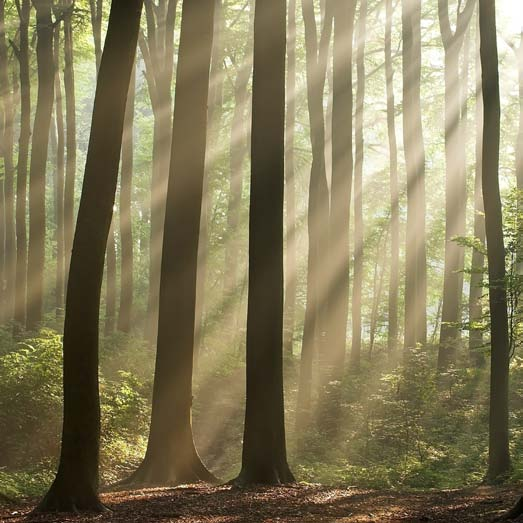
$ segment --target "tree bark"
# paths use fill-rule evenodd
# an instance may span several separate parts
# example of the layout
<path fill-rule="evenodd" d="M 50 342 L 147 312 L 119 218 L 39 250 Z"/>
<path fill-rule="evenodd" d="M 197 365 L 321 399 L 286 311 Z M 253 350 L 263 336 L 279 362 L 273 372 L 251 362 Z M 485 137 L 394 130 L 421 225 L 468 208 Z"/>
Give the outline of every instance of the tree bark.
<path fill-rule="evenodd" d="M 282 351 L 283 347 L 283 304 L 284 296 L 283 267 L 285 107 L 286 1 L 282 0 L 267 0 L 255 4 L 254 33 L 254 61 L 251 153 L 252 157 L 249 232 L 249 287 L 247 329 L 247 384 L 245 421 L 241 472 L 235 482 L 240 485 L 289 483 L 295 481 L 287 463 L 285 437 Z"/>
<path fill-rule="evenodd" d="M 36 11 L 37 53 L 38 81 L 38 91 L 33 131 L 29 181 L 29 229 L 26 326 L 28 330 L 35 330 L 38 326 L 42 319 L 43 307 L 46 221 L 45 198 L 45 184 L 49 137 L 54 95 L 53 32 L 53 26 L 50 0 L 32 0 Z"/>
<path fill-rule="evenodd" d="M 46 512 L 100 511 L 104 509 L 98 498 L 100 415 L 98 374 L 98 340 L 100 299 L 103 275 L 105 249 L 111 221 L 116 190 L 127 93 L 134 60 L 142 5 L 142 0 L 113 0 L 106 39 L 96 91 L 90 139 L 69 275 L 64 332 L 64 417 L 61 454 L 57 475 L 50 489 L 36 510 Z"/>
<path fill-rule="evenodd" d="M 489 297 L 491 321 L 491 368 L 490 391 L 489 440 L 489 462 L 487 480 L 494 481 L 509 473 L 510 467 L 508 417 L 509 345 L 507 303 L 505 284 L 505 256 L 499 180 L 500 103 L 498 62 L 495 3 L 488 0 L 480 0 L 480 23 L 482 82 L 484 113 L 484 125 L 482 155 L 482 182 L 486 232 L 489 282 Z"/>

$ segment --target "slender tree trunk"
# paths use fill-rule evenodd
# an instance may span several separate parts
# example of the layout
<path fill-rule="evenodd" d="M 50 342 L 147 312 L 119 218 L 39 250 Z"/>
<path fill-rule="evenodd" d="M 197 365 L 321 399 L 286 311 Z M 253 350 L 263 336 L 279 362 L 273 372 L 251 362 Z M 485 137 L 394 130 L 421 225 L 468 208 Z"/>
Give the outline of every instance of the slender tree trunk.
<path fill-rule="evenodd" d="M 64 194 L 65 160 L 64 119 L 62 97 L 62 91 L 60 73 L 60 30 L 61 24 L 57 24 L 54 29 L 54 56 L 55 78 L 55 113 L 57 137 L 56 152 L 56 205 L 55 209 L 56 215 L 56 274 L 55 297 L 55 304 L 57 315 L 63 309 L 64 287 Z"/>
<path fill-rule="evenodd" d="M 209 248 L 209 230 L 212 207 L 212 194 L 210 190 L 210 183 L 214 174 L 219 157 L 219 141 L 221 129 L 224 73 L 223 69 L 224 53 L 223 28 L 225 21 L 222 4 L 222 0 L 215 0 L 214 15 L 213 46 L 211 64 L 208 109 L 208 144 L 206 152 L 206 163 L 203 187 L 203 200 L 201 212 L 198 254 L 198 268 L 196 298 L 195 355 L 196 362 L 203 346 L 204 336 L 205 304 L 205 291 L 207 275 Z"/>
<path fill-rule="evenodd" d="M 194 351 L 197 262 L 205 162 L 210 65 L 212 48 L 214 0 L 197 3 L 186 0 L 183 4 L 172 144 L 163 244 L 157 352 L 153 393 L 151 426 L 145 459 L 129 481 L 137 483 L 169 484 L 194 482 L 199 480 L 210 481 L 215 479 L 202 463 L 194 445 L 191 421 L 193 357 Z"/>
<path fill-rule="evenodd" d="M 426 315 L 427 299 L 425 223 L 425 153 L 422 124 L 420 91 L 421 71 L 421 0 L 402 0 L 403 67 L 403 133 L 407 179 L 407 209 L 405 307 L 405 326 L 404 345 L 406 350 L 413 348 L 419 343 L 425 345 L 427 337 L 427 326 Z"/>
<path fill-rule="evenodd" d="M 395 121 L 394 71 L 392 57 L 392 31 L 393 9 L 392 0 L 386 0 L 385 56 L 387 111 L 387 125 L 389 145 L 390 167 L 390 190 L 391 206 L 390 243 L 390 270 L 388 300 L 388 350 L 390 354 L 396 352 L 398 343 L 398 335 L 399 315 L 398 310 L 399 282 L 400 278 L 399 271 L 400 242 L 399 235 L 400 220 L 398 174 L 398 164 L 397 141 Z"/>
<path fill-rule="evenodd" d="M 293 356 L 293 344 L 295 324 L 297 262 L 296 229 L 295 161 L 295 157 L 296 91 L 296 0 L 289 0 L 288 7 L 287 36 L 287 81 L 286 85 L 287 105 L 285 140 L 286 145 L 285 152 L 285 172 L 286 220 L 285 224 L 286 238 L 286 250 L 285 267 L 286 277 L 284 315 L 284 353 L 291 357 Z"/>
<path fill-rule="evenodd" d="M 355 238 L 353 294 L 352 299 L 352 328 L 353 334 L 351 356 L 351 365 L 356 371 L 360 367 L 362 343 L 362 300 L 364 241 L 363 204 L 363 174 L 364 152 L 363 118 L 365 91 L 365 52 L 367 5 L 367 0 L 360 0 L 360 9 L 357 33 L 357 84 L 355 126 L 355 163 L 354 186 L 354 234 Z"/>
<path fill-rule="evenodd" d="M 466 141 L 463 127 L 460 89 L 462 82 L 460 78 L 459 61 L 464 35 L 472 14 L 475 0 L 468 0 L 464 11 L 458 12 L 455 32 L 451 29 L 448 11 L 448 0 L 438 0 L 440 28 L 445 54 L 445 155 L 446 159 L 445 258 L 442 316 L 438 357 L 438 370 L 445 371 L 456 359 L 456 354 L 460 338 L 461 311 L 463 288 L 464 248 L 455 241 L 455 237 L 463 237 L 466 233 L 466 206 L 467 194 L 466 171 Z"/>
<path fill-rule="evenodd" d="M 26 324 L 29 331 L 37 328 L 42 319 L 43 307 L 45 251 L 46 214 L 45 207 L 45 183 L 49 136 L 53 104 L 54 90 L 53 39 L 53 26 L 50 0 L 33 0 L 33 4 L 36 9 L 37 53 L 38 81 L 38 92 L 33 131 L 29 181 L 29 229 Z"/>
<path fill-rule="evenodd" d="M 73 239 L 74 229 L 74 195 L 76 171 L 76 151 L 77 147 L 76 132 L 76 115 L 75 86 L 73 60 L 74 51 L 73 42 L 73 32 L 72 21 L 74 2 L 71 0 L 64 10 L 64 78 L 65 102 L 66 126 L 66 151 L 67 149 L 64 194 L 64 240 L 65 262 L 65 284 L 67 288 L 67 283 Z"/>
<path fill-rule="evenodd" d="M 101 511 L 103 507 L 98 498 L 100 415 L 98 374 L 98 339 L 100 299 L 103 276 L 105 250 L 111 221 L 116 190 L 127 93 L 134 60 L 142 5 L 142 0 L 113 0 L 106 39 L 96 91 L 90 139 L 68 283 L 63 349 L 64 353 L 64 417 L 61 454 L 56 478 L 37 510 L 46 512 Z"/>
<path fill-rule="evenodd" d="M 5 28 L 4 4 L 0 8 L 0 100 L 2 104 L 3 115 L 2 130 L 2 144 L 1 151 L 4 167 L 4 213 L 5 241 L 4 246 L 5 268 L 1 291 L 5 296 L 5 319 L 11 321 L 14 316 L 15 286 L 16 254 L 15 218 L 14 199 L 14 176 L 15 168 L 13 163 L 14 143 L 14 115 L 15 111 L 13 95 L 10 84 L 9 77 L 8 53 Z"/>
<path fill-rule="evenodd" d="M 20 14 L 19 37 L 20 44 L 17 53 L 19 65 L 21 101 L 20 118 L 20 130 L 18 154 L 16 198 L 16 268 L 15 321 L 18 326 L 25 325 L 27 274 L 27 242 L 26 219 L 27 177 L 31 128 L 31 93 L 29 61 L 29 23 L 31 7 L 30 0 L 22 0 Z"/>
<path fill-rule="evenodd" d="M 106 292 L 105 296 L 106 304 L 105 310 L 104 333 L 106 337 L 113 333 L 115 328 L 116 310 L 117 288 L 117 278 L 116 271 L 117 259 L 114 214 L 113 216 L 113 222 L 111 225 L 108 236 L 106 252 Z"/>
<path fill-rule="evenodd" d="M 480 325 L 483 319 L 483 309 L 482 304 L 485 258 L 483 250 L 485 246 L 485 222 L 482 189 L 482 153 L 483 131 L 483 103 L 481 83 L 481 66 L 479 53 L 480 47 L 479 31 L 478 30 L 477 44 L 475 116 L 476 120 L 476 157 L 475 164 L 476 168 L 474 182 L 474 236 L 480 247 L 473 249 L 469 302 L 469 345 L 470 357 L 476 366 L 484 366 L 485 358 L 482 351 L 483 345 L 483 330 Z"/>
<path fill-rule="evenodd" d="M 91 22 L 95 52 L 96 69 L 99 70 L 101 60 L 102 52 L 102 30 L 103 8 L 103 0 L 89 0 Z"/>
<path fill-rule="evenodd" d="M 154 116 L 150 219 L 149 274 L 149 290 L 145 334 L 151 345 L 156 343 L 158 323 L 158 311 L 162 246 L 162 236 L 165 214 L 165 199 L 169 166 L 169 154 L 171 139 L 172 100 L 171 85 L 173 76 L 174 48 L 174 34 L 177 0 L 162 0 L 155 10 L 152 0 L 146 0 L 147 41 L 143 36 L 139 41 L 145 64 L 146 78 Z"/>
<path fill-rule="evenodd" d="M 133 296 L 133 243 L 131 206 L 132 198 L 133 156 L 134 143 L 133 139 L 136 72 L 133 68 L 127 101 L 122 149 L 120 196 L 120 241 L 121 245 L 120 292 L 120 297 L 118 323 L 118 330 L 127 333 L 131 332 Z"/>
<path fill-rule="evenodd" d="M 329 224 L 329 193 L 326 176 L 325 159 L 325 122 L 323 106 L 323 94 L 326 76 L 328 50 L 332 29 L 333 14 L 331 1 L 327 5 L 319 46 L 315 19 L 314 4 L 311 0 L 302 0 L 302 11 L 305 28 L 305 41 L 307 80 L 307 94 L 312 152 L 312 161 L 309 190 L 308 215 L 308 233 L 309 237 L 307 279 L 307 295 L 302 346 L 296 415 L 297 434 L 301 432 L 307 423 L 311 412 L 312 380 L 312 369 L 314 354 L 325 354 L 326 314 L 326 287 L 321 277 L 323 273 L 322 260 L 328 247 L 328 239 L 326 234 Z"/>
<path fill-rule="evenodd" d="M 500 101 L 495 3 L 488 0 L 480 0 L 479 8 L 481 45 L 482 85 L 484 109 L 484 126 L 482 156 L 482 182 L 486 231 L 489 283 L 489 297 L 491 321 L 491 370 L 490 393 L 489 438 L 489 462 L 487 479 L 493 481 L 509 473 L 510 467 L 508 418 L 509 348 L 507 302 L 505 284 L 505 261 L 501 203 L 499 186 Z"/>
<path fill-rule="evenodd" d="M 240 485 L 289 483 L 295 481 L 287 463 L 285 437 L 282 351 L 283 347 L 283 319 L 284 295 L 283 270 L 285 103 L 286 6 L 285 0 L 269 0 L 256 3 L 254 25 L 254 68 L 253 91 L 251 189 L 249 229 L 249 288 L 247 330 L 247 385 L 245 423 L 241 472 L 235 482 Z"/>

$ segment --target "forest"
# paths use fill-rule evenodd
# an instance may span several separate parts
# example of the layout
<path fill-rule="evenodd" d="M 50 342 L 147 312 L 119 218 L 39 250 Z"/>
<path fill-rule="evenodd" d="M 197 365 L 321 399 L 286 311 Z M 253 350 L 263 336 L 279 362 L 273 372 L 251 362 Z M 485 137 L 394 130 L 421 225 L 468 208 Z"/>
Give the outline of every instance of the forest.
<path fill-rule="evenodd" d="M 296 522 L 460 522 L 523 521 L 523 2 L 519 0 L 0 0 L 0 522 L 74 521 L 219 523 Z"/>

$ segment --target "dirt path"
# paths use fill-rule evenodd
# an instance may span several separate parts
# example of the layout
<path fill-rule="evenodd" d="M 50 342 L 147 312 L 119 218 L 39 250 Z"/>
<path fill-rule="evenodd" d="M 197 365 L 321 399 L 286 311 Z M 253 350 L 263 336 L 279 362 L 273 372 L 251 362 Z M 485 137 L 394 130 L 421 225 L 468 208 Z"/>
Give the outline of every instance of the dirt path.
<path fill-rule="evenodd" d="M 484 487 L 462 490 L 409 493 L 363 490 L 349 487 L 345 489 L 316 486 L 304 486 L 273 488 L 262 488 L 255 490 L 237 490 L 227 486 L 211 487 L 197 485 L 168 489 L 148 489 L 103 494 L 103 499 L 112 512 L 90 517 L 76 515 L 46 516 L 29 515 L 31 505 L 0 508 L 0 521 L 12 523 L 63 522 L 74 522 L 79 523 L 84 521 L 130 523 L 140 522 L 207 523 L 360 523 L 419 522 L 472 523 L 489 522 L 512 506 L 523 492 L 523 485 L 513 485 L 499 488 Z"/>

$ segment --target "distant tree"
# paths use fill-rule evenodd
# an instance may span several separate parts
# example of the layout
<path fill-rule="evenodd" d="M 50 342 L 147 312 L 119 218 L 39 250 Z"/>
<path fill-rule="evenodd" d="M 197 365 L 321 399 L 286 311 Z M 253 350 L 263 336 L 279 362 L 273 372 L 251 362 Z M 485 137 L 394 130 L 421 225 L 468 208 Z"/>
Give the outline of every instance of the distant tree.
<path fill-rule="evenodd" d="M 286 86 L 287 106 L 285 140 L 286 144 L 285 151 L 285 184 L 286 206 L 285 222 L 286 240 L 284 324 L 284 352 L 289 356 L 293 357 L 293 348 L 296 308 L 297 274 L 296 210 L 295 151 L 296 99 L 296 0 L 289 0 L 288 5 L 287 40 L 287 81 Z"/>
<path fill-rule="evenodd" d="M 251 183 L 249 233 L 249 288 L 247 326 L 247 384 L 245 421 L 241 472 L 234 482 L 239 485 L 288 483 L 295 481 L 287 463 L 285 439 L 282 354 L 283 348 L 283 302 L 284 298 L 283 267 L 285 110 L 286 4 L 285 0 L 264 0 L 255 3 L 253 101 L 251 155 Z"/>
<path fill-rule="evenodd" d="M 111 222 L 115 197 L 127 95 L 135 56 L 143 0 L 112 0 L 108 28 L 96 91 L 90 138 L 68 282 L 63 346 L 64 356 L 64 417 L 60 460 L 56 477 L 49 491 L 39 505 L 36 511 L 104 511 L 98 496 L 100 418 L 98 371 L 98 341 L 100 300 L 106 243 Z"/>
<path fill-rule="evenodd" d="M 324 347 L 327 317 L 326 310 L 326 289 L 322 259 L 328 248 L 328 239 L 329 215 L 329 190 L 327 182 L 325 160 L 325 118 L 323 106 L 323 94 L 326 77 L 329 43 L 331 38 L 333 21 L 332 2 L 326 2 L 319 45 L 313 0 L 302 0 L 302 12 L 305 30 L 305 43 L 307 86 L 307 96 L 312 156 L 307 217 L 308 227 L 307 293 L 303 333 L 296 415 L 296 422 L 298 433 L 303 429 L 307 422 L 311 411 L 313 361 L 315 353 L 325 355 Z"/>
<path fill-rule="evenodd" d="M 134 142 L 133 138 L 136 82 L 136 72 L 133 68 L 127 101 L 122 148 L 120 194 L 120 240 L 121 244 L 120 271 L 120 297 L 117 327 L 119 331 L 129 333 L 131 329 L 133 302 L 133 242 L 131 206 L 132 202 L 132 184 L 133 172 Z"/>
<path fill-rule="evenodd" d="M 27 176 L 29 156 L 29 148 L 31 136 L 31 93 L 29 51 L 29 26 L 31 7 L 31 0 L 17 0 L 16 4 L 19 16 L 19 48 L 14 47 L 19 63 L 20 91 L 20 128 L 16 182 L 16 285 L 14 318 L 19 326 L 25 325 L 26 309 L 27 263 L 26 199 L 27 193 Z"/>
<path fill-rule="evenodd" d="M 385 63 L 387 107 L 387 125 L 389 145 L 390 165 L 390 196 L 391 200 L 390 249 L 390 271 L 388 305 L 388 348 L 390 354 L 396 351 L 398 342 L 398 315 L 399 277 L 400 231 L 400 208 L 399 201 L 398 168 L 397 137 L 395 123 L 394 71 L 392 57 L 392 29 L 393 9 L 392 0 L 386 0 L 385 47 Z"/>
<path fill-rule="evenodd" d="M 481 46 L 482 85 L 484 112 L 484 122 L 482 160 L 482 181 L 487 247 L 489 286 L 489 298 L 491 322 L 491 368 L 489 434 L 489 462 L 487 479 L 493 481 L 507 474 L 510 468 L 508 416 L 509 348 L 507 301 L 505 285 L 505 254 L 499 181 L 500 104 L 497 39 L 495 3 L 489 0 L 480 0 L 479 14 Z"/>
<path fill-rule="evenodd" d="M 2 105 L 1 140 L 2 145 L 1 150 L 4 170 L 3 174 L 4 194 L 4 212 L 3 216 L 4 224 L 4 244 L 5 268 L 1 291 L 3 295 L 5 319 L 11 321 L 14 315 L 16 258 L 14 180 L 15 167 L 13 162 L 14 146 L 14 122 L 15 110 L 13 89 L 9 77 L 10 66 L 9 62 L 5 21 L 5 5 L 1 5 L 0 10 L 0 101 Z"/>
<path fill-rule="evenodd" d="M 367 8 L 367 0 L 360 0 L 360 9 L 356 35 L 357 43 L 357 84 L 355 126 L 355 158 L 354 181 L 354 234 L 355 238 L 354 253 L 354 274 L 352 304 L 352 340 L 351 363 L 355 369 L 359 369 L 362 343 L 362 290 L 364 275 L 364 266 L 363 262 L 364 254 L 363 191 L 364 138 L 363 131 L 363 125 L 365 89 L 365 51 Z"/>
<path fill-rule="evenodd" d="M 53 105 L 54 93 L 53 34 L 52 5 L 51 0 L 32 0 L 36 13 L 38 89 L 32 139 L 29 181 L 29 229 L 26 326 L 30 330 L 36 329 L 42 320 L 43 310 L 46 219 L 45 198 L 45 181 L 50 129 Z"/>
<path fill-rule="evenodd" d="M 140 484 L 168 484 L 215 480 L 214 476 L 203 465 L 194 444 L 191 421 L 193 360 L 194 353 L 197 262 L 204 175 L 207 128 L 207 110 L 213 30 L 214 0 L 196 3 L 190 0 L 183 2 L 172 139 L 172 144 L 162 253 L 158 337 L 149 440 L 144 460 L 128 481 Z"/>
<path fill-rule="evenodd" d="M 427 299 L 425 209 L 425 152 L 422 123 L 420 90 L 421 82 L 421 0 L 402 0 L 403 114 L 403 136 L 407 177 L 406 269 L 405 294 L 405 328 L 404 345 L 407 350 L 414 347 L 419 343 L 425 344 L 427 336 L 427 324 L 426 317 Z"/>
<path fill-rule="evenodd" d="M 474 199 L 474 237 L 479 244 L 472 253 L 470 291 L 469 296 L 469 348 L 471 360 L 478 366 L 483 366 L 485 358 L 481 350 L 483 346 L 483 330 L 480 324 L 483 319 L 483 308 L 482 303 L 485 260 L 484 250 L 485 244 L 485 224 L 482 188 L 482 156 L 483 134 L 483 104 L 481 80 L 480 45 L 479 30 L 476 39 L 477 58 L 476 63 L 476 74 L 475 125 L 476 131 L 475 154 Z"/>
<path fill-rule="evenodd" d="M 463 237 L 466 233 L 466 207 L 467 191 L 466 168 L 466 139 L 462 114 L 464 108 L 460 94 L 460 89 L 466 89 L 461 78 L 459 69 L 460 53 L 476 0 L 468 0 L 462 11 L 458 9 L 456 25 L 453 31 L 450 20 L 448 0 L 438 0 L 438 13 L 445 58 L 444 76 L 445 80 L 445 154 L 446 160 L 445 255 L 444 282 L 440 339 L 438 358 L 438 367 L 440 371 L 446 371 L 449 365 L 455 362 L 457 346 L 460 335 L 462 297 L 463 291 L 464 247 L 455 241 L 455 237 Z"/>

